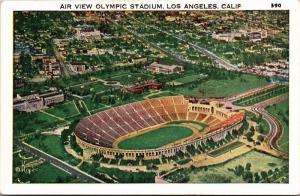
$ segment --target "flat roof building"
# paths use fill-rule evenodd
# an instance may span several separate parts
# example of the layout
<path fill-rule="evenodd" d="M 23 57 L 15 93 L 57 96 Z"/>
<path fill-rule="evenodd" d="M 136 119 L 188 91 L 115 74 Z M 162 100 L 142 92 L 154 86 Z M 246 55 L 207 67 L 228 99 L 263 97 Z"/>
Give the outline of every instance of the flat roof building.
<path fill-rule="evenodd" d="M 70 66 L 70 68 L 73 72 L 78 73 L 84 73 L 86 70 L 86 65 L 82 63 L 71 63 Z"/>
<path fill-rule="evenodd" d="M 183 66 L 175 65 L 168 65 L 160 64 L 156 62 L 154 62 L 148 66 L 147 69 L 148 70 L 152 72 L 153 73 L 172 74 L 175 73 L 180 73 L 184 71 L 184 67 Z"/>
<path fill-rule="evenodd" d="M 17 96 L 17 97 L 13 99 L 13 109 L 15 110 L 28 112 L 32 112 L 40 110 L 45 108 L 49 105 L 62 102 L 64 101 L 64 95 L 62 91 L 61 90 L 57 90 L 55 91 L 51 91 L 41 94 L 34 94 L 22 97 L 18 95 Z"/>
<path fill-rule="evenodd" d="M 157 90 L 162 88 L 162 84 L 161 84 L 154 80 L 150 80 L 145 83 L 137 84 L 133 86 L 129 87 L 123 88 L 123 91 L 130 93 L 141 93 L 143 90 L 148 89 L 157 89 Z"/>
<path fill-rule="evenodd" d="M 75 38 L 77 38 L 79 40 L 86 40 L 95 39 L 99 39 L 103 36 L 101 36 L 101 32 L 100 31 L 95 29 L 93 26 L 89 25 L 82 25 L 80 26 L 79 26 L 75 28 L 74 28 L 76 32 L 75 34 Z"/>

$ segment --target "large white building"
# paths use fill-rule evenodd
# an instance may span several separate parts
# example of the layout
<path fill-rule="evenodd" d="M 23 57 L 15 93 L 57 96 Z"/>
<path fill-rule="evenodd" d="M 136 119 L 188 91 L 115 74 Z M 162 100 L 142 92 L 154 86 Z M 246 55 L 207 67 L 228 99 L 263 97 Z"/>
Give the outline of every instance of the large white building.
<path fill-rule="evenodd" d="M 243 35 L 243 33 L 239 32 L 233 32 L 231 33 L 224 33 L 218 34 L 214 33 L 212 34 L 212 38 L 215 39 L 222 41 L 230 42 L 234 42 L 235 40 L 235 38 L 240 37 L 244 36 Z"/>
<path fill-rule="evenodd" d="M 215 33 L 215 31 L 212 35 L 212 38 L 218 40 L 228 42 L 232 42 L 236 41 L 237 38 L 246 37 L 248 37 L 250 41 L 254 42 L 259 41 L 260 41 L 263 39 L 267 38 L 267 31 L 265 30 L 258 29 L 242 30 L 242 29 L 236 32 L 220 33 Z"/>
<path fill-rule="evenodd" d="M 22 97 L 18 95 L 17 96 L 17 97 L 13 99 L 13 109 L 15 110 L 29 112 L 37 111 L 42 109 L 48 106 L 49 105 L 62 102 L 64 101 L 64 95 L 62 91 L 60 90 L 58 91 L 51 91 L 41 94 L 34 94 Z"/>
<path fill-rule="evenodd" d="M 184 71 L 184 67 L 183 66 L 175 65 L 167 65 L 156 63 L 158 62 L 154 62 L 148 66 L 147 69 L 148 70 L 152 72 L 153 73 L 171 74 L 175 73 L 179 73 Z"/>

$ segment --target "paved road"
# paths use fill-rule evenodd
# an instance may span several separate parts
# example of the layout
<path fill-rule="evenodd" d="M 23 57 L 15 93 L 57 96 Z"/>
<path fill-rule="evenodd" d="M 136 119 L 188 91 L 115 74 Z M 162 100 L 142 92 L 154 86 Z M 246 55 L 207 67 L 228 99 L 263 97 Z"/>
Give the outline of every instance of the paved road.
<path fill-rule="evenodd" d="M 275 117 L 268 113 L 265 109 L 268 106 L 276 104 L 286 99 L 288 99 L 288 93 L 285 93 L 285 94 L 260 102 L 249 107 L 239 107 L 261 115 L 265 119 L 269 126 L 269 132 L 265 140 L 271 150 L 273 150 L 280 156 L 287 159 L 288 157 L 288 153 L 282 151 L 279 147 L 278 142 L 282 135 L 284 131 L 284 129 L 279 120 Z M 257 93 L 263 92 L 263 91 L 275 88 L 279 85 L 277 84 L 269 84 L 264 86 L 253 89 L 250 90 L 235 96 L 229 97 L 223 101 L 228 102 L 225 104 L 238 108 L 238 107 L 233 105 L 233 102 L 239 99 L 243 98 L 248 97 Z"/>
<path fill-rule="evenodd" d="M 154 43 L 147 40 L 141 35 L 128 29 L 124 27 L 123 27 L 126 31 L 133 35 L 137 38 L 147 43 L 155 48 L 156 48 L 161 51 L 175 58 L 175 59 L 184 63 L 189 63 L 194 64 L 194 62 L 175 53 L 171 51 L 166 50 L 163 48 Z"/>
<path fill-rule="evenodd" d="M 188 59 L 175 53 L 171 51 L 169 51 L 165 49 L 154 43 L 147 40 L 143 37 L 144 35 L 139 34 L 125 27 L 120 25 L 114 21 L 110 19 L 108 19 L 110 22 L 122 28 L 127 32 L 131 34 L 141 41 L 145 42 L 149 45 L 150 45 L 155 48 L 163 52 L 164 53 L 168 54 L 168 55 L 173 57 L 178 61 L 185 63 L 195 64 L 195 62 Z"/>
<path fill-rule="evenodd" d="M 105 182 L 92 176 L 87 173 L 82 171 L 79 169 L 60 160 L 38 149 L 26 143 L 17 141 L 16 143 L 20 148 L 33 155 L 43 159 L 47 162 L 52 164 L 58 168 L 59 168 L 64 171 L 80 178 L 86 180 L 90 182 L 102 183 L 106 183 Z"/>
<path fill-rule="evenodd" d="M 149 24 L 144 23 L 133 18 L 136 21 L 144 25 L 145 26 L 152 28 L 160 32 L 168 35 L 173 37 L 174 38 L 178 39 L 178 40 L 183 42 L 191 46 L 197 51 L 203 53 L 204 53 L 209 57 L 219 63 L 219 65 L 228 70 L 238 70 L 238 68 L 237 66 L 232 64 L 224 59 L 218 56 L 214 53 L 208 50 L 207 49 L 194 44 L 184 39 L 166 31 L 164 31 L 157 27 L 152 25 L 147 25 Z"/>
<path fill-rule="evenodd" d="M 54 54 L 56 58 L 57 59 L 60 66 L 61 71 L 65 77 L 69 78 L 70 76 L 70 74 L 65 64 L 64 63 L 64 62 L 61 55 L 60 54 L 56 46 L 53 44 L 53 48 Z"/>
<path fill-rule="evenodd" d="M 288 153 L 282 152 L 278 145 L 278 142 L 282 135 L 284 131 L 283 127 L 278 119 L 274 117 L 265 110 L 265 107 L 278 103 L 288 98 L 288 94 L 284 94 L 284 95 L 279 96 L 265 101 L 254 105 L 251 107 L 251 111 L 262 115 L 262 116 L 267 122 L 270 128 L 270 129 L 265 141 L 269 145 L 271 149 L 275 150 L 279 155 L 285 158 L 288 158 Z"/>

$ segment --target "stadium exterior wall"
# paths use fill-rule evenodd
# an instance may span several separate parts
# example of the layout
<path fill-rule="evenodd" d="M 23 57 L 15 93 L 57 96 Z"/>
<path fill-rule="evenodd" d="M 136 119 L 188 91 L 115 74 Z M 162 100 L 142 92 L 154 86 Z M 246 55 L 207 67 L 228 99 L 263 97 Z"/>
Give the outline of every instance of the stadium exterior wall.
<path fill-rule="evenodd" d="M 228 127 L 217 130 L 208 134 L 204 136 L 184 143 L 176 146 L 171 147 L 151 149 L 139 150 L 130 150 L 110 148 L 103 147 L 92 144 L 84 141 L 75 135 L 76 137 L 76 141 L 83 150 L 84 154 L 84 157 L 88 158 L 95 154 L 102 154 L 105 158 L 109 158 L 114 159 L 116 155 L 123 155 L 123 159 L 128 160 L 135 160 L 137 156 L 142 156 L 145 160 L 158 159 L 163 156 L 167 157 L 174 156 L 177 152 L 181 151 L 185 153 L 188 146 L 194 145 L 195 147 L 201 143 L 206 143 L 207 139 L 213 139 L 214 141 L 218 141 L 225 138 L 228 132 L 232 133 L 233 130 L 237 130 L 241 128 L 243 123 L 242 124 L 242 120 Z"/>

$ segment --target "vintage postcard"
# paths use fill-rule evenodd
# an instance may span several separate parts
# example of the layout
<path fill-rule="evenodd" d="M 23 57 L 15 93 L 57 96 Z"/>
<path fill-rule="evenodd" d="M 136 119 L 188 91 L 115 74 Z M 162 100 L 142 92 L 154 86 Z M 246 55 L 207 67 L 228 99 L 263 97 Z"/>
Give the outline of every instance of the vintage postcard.
<path fill-rule="evenodd" d="M 90 1 L 5 1 L 1 3 L 1 193 L 6 194 L 53 193 L 92 194 L 299 194 L 299 176 L 295 176 L 299 171 L 299 126 L 297 122 L 300 93 L 297 89 L 299 81 L 299 38 L 297 1 L 252 1 L 219 2 L 207 0 L 202 2 L 160 1 L 121 1 L 117 3 Z"/>

